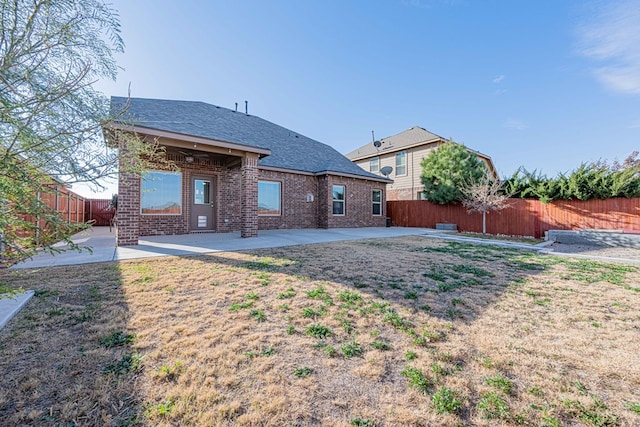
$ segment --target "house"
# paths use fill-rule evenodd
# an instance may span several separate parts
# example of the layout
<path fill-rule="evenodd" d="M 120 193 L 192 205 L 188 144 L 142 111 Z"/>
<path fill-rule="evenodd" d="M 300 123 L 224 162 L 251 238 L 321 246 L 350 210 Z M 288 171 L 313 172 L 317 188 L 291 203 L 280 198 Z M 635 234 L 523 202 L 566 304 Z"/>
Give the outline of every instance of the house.
<path fill-rule="evenodd" d="M 430 152 L 448 140 L 430 132 L 419 126 L 415 126 L 398 134 L 378 140 L 380 144 L 369 143 L 347 154 L 346 157 L 365 170 L 383 177 L 381 171 L 383 167 L 390 166 L 393 170 L 390 177 L 394 182 L 387 184 L 387 200 L 419 200 L 423 198 L 424 187 L 421 182 L 422 169 L 421 164 L 422 159 L 428 156 Z M 481 153 L 467 148 L 485 162 L 494 176 L 498 176 L 497 172 L 490 157 Z"/>
<path fill-rule="evenodd" d="M 240 231 L 242 237 L 255 237 L 259 230 L 274 229 L 368 227 L 385 226 L 385 187 L 389 180 L 381 176 L 365 171 L 331 147 L 256 116 L 201 102 L 112 97 L 112 111 L 118 111 L 128 104 L 126 114 L 104 127 L 108 139 L 113 137 L 112 129 L 135 133 L 145 141 L 158 143 L 166 148 L 167 159 L 177 166 L 178 171 L 159 168 L 147 172 L 141 177 L 121 172 L 119 180 L 117 245 L 136 245 L 140 236 Z M 125 142 L 110 140 L 111 144 L 120 146 L 120 162 L 127 162 Z"/>

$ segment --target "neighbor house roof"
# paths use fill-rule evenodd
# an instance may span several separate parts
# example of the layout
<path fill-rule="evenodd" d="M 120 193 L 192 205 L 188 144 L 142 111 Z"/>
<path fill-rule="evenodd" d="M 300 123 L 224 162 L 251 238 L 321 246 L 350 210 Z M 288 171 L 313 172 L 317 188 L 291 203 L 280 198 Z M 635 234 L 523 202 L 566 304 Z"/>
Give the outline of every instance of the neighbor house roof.
<path fill-rule="evenodd" d="M 440 144 L 449 140 L 447 139 L 428 131 L 421 127 L 416 126 L 395 135 L 380 139 L 381 145 L 378 149 L 373 143 L 369 143 L 347 154 L 345 156 L 353 161 L 356 161 L 388 153 L 399 151 L 414 147 L 432 143 L 436 143 Z M 493 164 L 491 157 L 465 146 L 467 150 L 486 160 L 494 175 L 498 175 Z"/>
<path fill-rule="evenodd" d="M 395 135 L 380 139 L 381 144 L 380 148 L 376 148 L 373 143 L 369 143 L 347 154 L 346 157 L 352 160 L 356 160 L 381 154 L 385 152 L 392 152 L 401 150 L 416 145 L 420 145 L 431 142 L 443 141 L 447 140 L 418 126 L 415 126 L 411 128 Z"/>
<path fill-rule="evenodd" d="M 111 102 L 112 111 L 117 112 L 128 103 L 128 109 L 116 122 L 143 128 L 170 132 L 176 134 L 196 137 L 236 144 L 255 149 L 269 150 L 270 154 L 259 160 L 259 166 L 279 168 L 318 174 L 325 172 L 360 176 L 380 181 L 381 177 L 366 171 L 356 165 L 332 147 L 270 122 L 259 117 L 201 102 L 136 98 L 112 97 Z"/>

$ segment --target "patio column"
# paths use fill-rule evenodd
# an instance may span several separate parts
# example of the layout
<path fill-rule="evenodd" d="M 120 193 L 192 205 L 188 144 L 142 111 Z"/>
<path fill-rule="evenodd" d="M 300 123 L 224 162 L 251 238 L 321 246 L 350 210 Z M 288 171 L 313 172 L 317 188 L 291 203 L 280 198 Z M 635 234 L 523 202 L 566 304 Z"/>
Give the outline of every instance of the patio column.
<path fill-rule="evenodd" d="M 128 152 L 121 141 L 119 149 L 119 155 L 120 169 L 118 187 L 118 204 L 116 218 L 117 223 L 116 232 L 116 242 L 117 246 L 122 246 L 137 245 L 139 237 L 140 195 L 140 178 L 132 173 L 122 172 L 126 169 L 124 166 L 129 158 Z"/>
<path fill-rule="evenodd" d="M 256 237 L 258 233 L 258 155 L 254 153 L 246 153 L 242 159 L 241 172 L 241 237 Z"/>

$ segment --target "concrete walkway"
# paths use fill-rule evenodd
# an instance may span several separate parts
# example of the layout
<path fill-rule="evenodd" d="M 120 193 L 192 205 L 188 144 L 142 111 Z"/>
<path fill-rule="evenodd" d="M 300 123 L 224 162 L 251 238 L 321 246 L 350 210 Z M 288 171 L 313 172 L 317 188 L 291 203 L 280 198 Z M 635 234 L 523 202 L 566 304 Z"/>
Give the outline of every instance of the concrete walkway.
<path fill-rule="evenodd" d="M 149 236 L 140 238 L 138 246 L 115 247 L 115 230 L 110 232 L 108 227 L 94 227 L 93 229 L 78 234 L 71 239 L 82 247 L 88 247 L 92 250 L 84 249 L 80 252 L 76 251 L 68 251 L 53 255 L 43 253 L 15 265 L 10 269 L 36 268 L 90 263 L 151 257 L 199 254 L 226 251 L 237 251 L 297 245 L 352 240 L 370 238 L 382 238 L 412 235 L 423 235 L 437 232 L 431 229 L 394 227 L 366 228 L 311 229 L 285 230 L 261 230 L 256 238 L 241 238 L 239 233 L 210 233 L 169 236 Z M 61 244 L 60 249 L 66 248 Z"/>
<path fill-rule="evenodd" d="M 546 248 L 554 242 L 545 242 L 535 245 L 514 242 L 468 237 L 432 229 L 399 227 L 276 230 L 261 230 L 256 238 L 241 238 L 239 232 L 231 233 L 210 233 L 167 236 L 149 236 L 140 238 L 138 246 L 115 247 L 115 230 L 110 232 L 108 227 L 96 227 L 92 229 L 78 234 L 71 239 L 82 247 L 91 248 L 80 251 L 68 251 L 53 255 L 43 253 L 15 265 L 10 269 L 37 268 L 142 258 L 200 254 L 227 251 L 238 251 L 319 243 L 323 243 L 370 238 L 385 238 L 412 235 L 477 244 L 497 246 L 506 248 L 532 250 L 552 255 L 569 256 L 594 259 L 601 261 L 620 262 L 638 264 L 637 260 L 601 257 L 553 252 Z M 58 247 L 64 249 L 62 245 Z"/>

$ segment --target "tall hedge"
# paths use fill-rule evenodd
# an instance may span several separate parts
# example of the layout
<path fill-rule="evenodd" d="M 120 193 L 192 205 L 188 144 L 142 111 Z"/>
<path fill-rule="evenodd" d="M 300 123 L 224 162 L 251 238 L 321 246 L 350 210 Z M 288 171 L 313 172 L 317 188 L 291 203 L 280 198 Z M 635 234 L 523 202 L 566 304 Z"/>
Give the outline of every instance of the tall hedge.
<path fill-rule="evenodd" d="M 545 175 L 536 171 L 530 172 L 521 167 L 509 178 L 505 179 L 505 192 L 516 198 L 534 198 L 546 203 L 556 200 L 577 200 L 606 199 L 616 197 L 622 197 L 627 198 L 640 197 L 640 161 L 638 152 L 634 152 L 622 163 L 615 162 L 611 164 L 601 161 L 589 163 L 583 163 L 569 174 L 559 174 L 553 178 L 549 178 Z"/>

